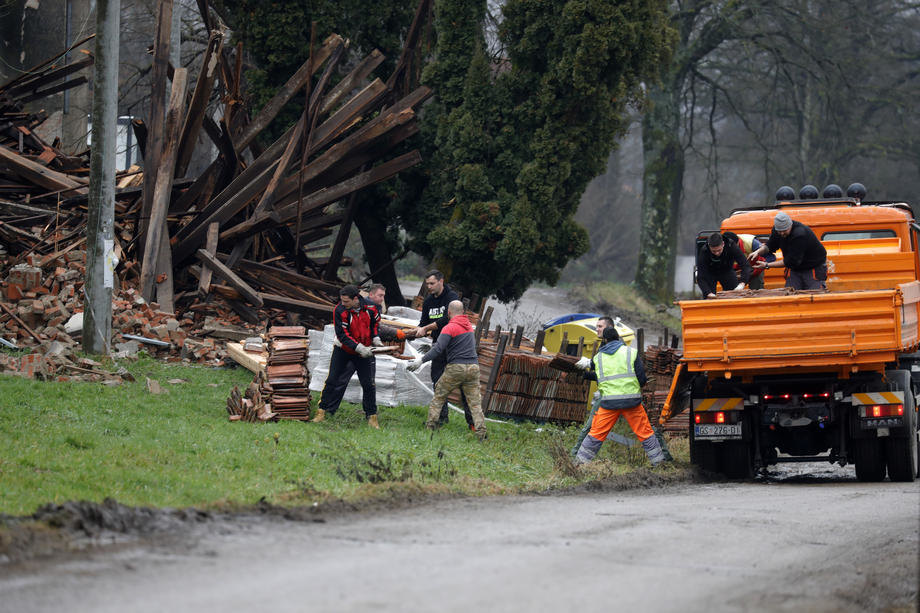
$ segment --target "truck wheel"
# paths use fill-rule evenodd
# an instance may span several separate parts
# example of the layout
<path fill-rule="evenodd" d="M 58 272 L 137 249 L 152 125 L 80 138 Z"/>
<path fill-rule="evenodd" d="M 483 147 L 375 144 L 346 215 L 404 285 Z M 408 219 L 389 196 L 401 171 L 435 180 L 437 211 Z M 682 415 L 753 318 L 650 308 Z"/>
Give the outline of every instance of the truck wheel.
<path fill-rule="evenodd" d="M 727 441 L 722 444 L 721 464 L 722 472 L 728 477 L 732 479 L 747 479 L 753 477 L 753 466 L 752 447 L 749 441 Z"/>
<path fill-rule="evenodd" d="M 904 411 L 908 426 L 908 437 L 887 437 L 884 442 L 886 460 L 889 478 L 893 481 L 904 482 L 912 482 L 917 475 L 918 449 L 915 399 L 912 390 L 909 370 L 891 371 L 889 375 L 897 384 L 899 389 L 905 392 Z"/>
<path fill-rule="evenodd" d="M 867 482 L 876 482 L 883 481 L 885 477 L 885 464 L 883 450 L 880 440 L 874 438 L 872 439 L 857 439 L 853 441 L 855 460 L 855 468 L 857 477 L 860 481 Z"/>

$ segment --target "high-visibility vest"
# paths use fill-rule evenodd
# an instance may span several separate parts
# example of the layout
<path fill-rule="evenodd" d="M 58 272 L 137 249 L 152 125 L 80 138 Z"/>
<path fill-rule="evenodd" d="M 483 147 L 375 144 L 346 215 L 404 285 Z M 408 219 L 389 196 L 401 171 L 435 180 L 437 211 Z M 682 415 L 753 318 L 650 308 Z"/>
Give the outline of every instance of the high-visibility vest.
<path fill-rule="evenodd" d="M 599 351 L 593 359 L 598 382 L 598 390 L 602 400 L 634 400 L 637 404 L 641 402 L 641 387 L 634 371 L 634 364 L 636 356 L 635 350 L 623 344 L 613 355 Z"/>
<path fill-rule="evenodd" d="M 739 237 L 740 245 L 739 245 L 742 249 L 743 253 L 746 255 L 750 254 L 753 250 L 753 246 L 752 244 L 755 236 L 751 234 L 741 234 L 737 236 Z"/>

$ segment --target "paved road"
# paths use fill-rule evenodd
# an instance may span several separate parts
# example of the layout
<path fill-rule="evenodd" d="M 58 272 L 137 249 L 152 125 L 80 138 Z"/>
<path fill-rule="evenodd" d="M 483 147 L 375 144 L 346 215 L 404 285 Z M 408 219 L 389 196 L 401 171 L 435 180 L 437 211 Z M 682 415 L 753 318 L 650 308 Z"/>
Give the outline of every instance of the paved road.
<path fill-rule="evenodd" d="M 844 480 L 686 485 L 666 489 L 573 495 L 448 501 L 374 515 L 326 516 L 322 523 L 246 518 L 208 524 L 180 542 L 127 547 L 45 563 L 0 567 L 0 611 L 435 611 L 439 612 L 502 611 L 821 611 L 915 610 L 917 597 L 920 484 L 859 484 L 849 478 Z"/>

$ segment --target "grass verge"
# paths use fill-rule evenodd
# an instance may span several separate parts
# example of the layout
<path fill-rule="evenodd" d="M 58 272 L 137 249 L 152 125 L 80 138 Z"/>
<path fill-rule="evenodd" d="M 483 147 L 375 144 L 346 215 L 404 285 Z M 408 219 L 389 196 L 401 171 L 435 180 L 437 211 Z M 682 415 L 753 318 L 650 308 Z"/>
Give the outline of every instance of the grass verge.
<path fill-rule="evenodd" d="M 654 304 L 644 297 L 633 287 L 627 284 L 611 282 L 592 282 L 573 286 L 569 291 L 570 298 L 578 304 L 588 305 L 592 308 L 604 313 L 611 313 L 622 314 L 627 320 L 652 321 L 673 331 L 681 331 L 681 320 L 662 309 L 673 305 L 662 305 Z"/>
<path fill-rule="evenodd" d="M 573 471 L 567 453 L 578 435 L 579 426 L 523 423 L 489 424 L 489 440 L 480 444 L 457 413 L 444 429 L 433 434 L 422 427 L 426 409 L 421 407 L 380 408 L 381 431 L 369 429 L 358 406 L 344 404 L 335 416 L 320 424 L 289 422 L 261 424 L 231 423 L 226 419 L 225 401 L 233 385 L 248 385 L 252 375 L 243 369 L 212 369 L 164 364 L 145 357 L 128 367 L 138 382 L 111 387 L 92 383 L 43 383 L 0 375 L 0 513 L 19 516 L 29 514 L 42 504 L 79 500 L 100 502 L 109 497 L 130 506 L 229 509 L 263 503 L 284 506 L 300 506 L 337 500 L 355 502 L 447 495 L 488 495 L 545 491 L 626 474 L 648 465 L 642 450 L 608 443 L 590 470 Z M 658 471 L 678 473 L 686 468 L 686 444 L 675 440 L 671 450 L 679 461 Z M 156 379 L 167 392 L 153 396 L 145 387 L 145 378 Z"/>

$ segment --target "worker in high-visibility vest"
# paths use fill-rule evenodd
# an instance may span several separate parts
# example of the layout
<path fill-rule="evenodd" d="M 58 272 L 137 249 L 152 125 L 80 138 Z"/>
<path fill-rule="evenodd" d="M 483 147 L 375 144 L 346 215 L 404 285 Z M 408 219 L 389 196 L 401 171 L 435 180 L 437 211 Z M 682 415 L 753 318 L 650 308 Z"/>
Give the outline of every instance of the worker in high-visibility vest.
<path fill-rule="evenodd" d="M 631 428 L 641 442 L 652 465 L 656 466 L 667 460 L 655 435 L 641 402 L 641 388 L 647 380 L 642 360 L 637 351 L 625 345 L 621 340 L 615 327 L 608 327 L 603 330 L 604 343 L 592 360 L 586 357 L 581 358 L 576 365 L 587 372 L 586 378 L 597 380 L 600 397 L 600 404 L 592 419 L 590 431 L 581 444 L 575 458 L 576 463 L 581 464 L 593 461 L 611 430 L 621 415 L 625 417 Z"/>

